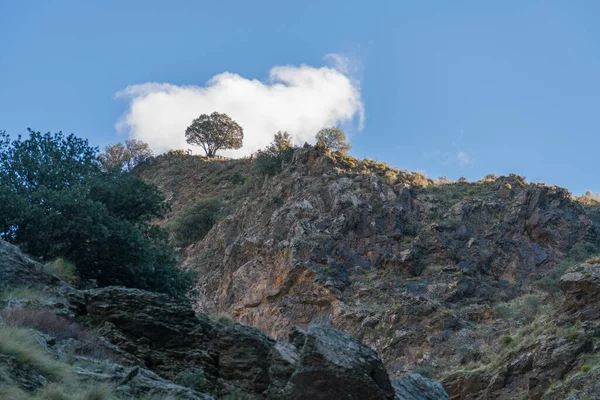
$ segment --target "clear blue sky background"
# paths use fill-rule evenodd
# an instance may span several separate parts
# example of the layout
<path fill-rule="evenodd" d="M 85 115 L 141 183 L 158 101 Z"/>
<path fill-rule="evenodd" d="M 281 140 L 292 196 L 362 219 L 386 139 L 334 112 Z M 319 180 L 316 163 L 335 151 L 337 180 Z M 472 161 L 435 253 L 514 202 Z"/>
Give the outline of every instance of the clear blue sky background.
<path fill-rule="evenodd" d="M 307 1 L 50 1 L 0 0 L 0 128 L 13 134 L 24 133 L 27 126 L 37 130 L 73 132 L 100 146 L 122 139 L 113 126 L 127 105 L 113 95 L 128 85 L 149 82 L 202 85 L 215 74 L 229 70 L 248 78 L 265 79 L 272 65 L 322 65 L 324 54 L 335 52 L 349 55 L 362 63 L 360 78 L 366 117 L 365 130 L 352 135 L 353 155 L 386 161 L 397 167 L 424 171 L 430 176 L 479 178 L 488 173 L 520 173 L 530 180 L 565 186 L 578 195 L 589 189 L 599 192 L 600 116 L 600 1 L 582 1 Z"/>

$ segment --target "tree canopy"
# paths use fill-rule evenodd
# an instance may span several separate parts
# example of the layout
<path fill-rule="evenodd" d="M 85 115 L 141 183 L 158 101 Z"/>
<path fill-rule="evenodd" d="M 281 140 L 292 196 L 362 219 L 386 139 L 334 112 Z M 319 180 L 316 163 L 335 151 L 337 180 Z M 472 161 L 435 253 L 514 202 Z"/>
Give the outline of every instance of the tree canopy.
<path fill-rule="evenodd" d="M 242 147 L 243 141 L 243 128 L 239 125 L 227 115 L 223 113 L 214 112 L 210 115 L 204 114 L 193 120 L 191 125 L 187 128 L 185 134 L 187 143 L 200 146 L 203 148 L 207 157 L 215 157 L 217 150 L 230 149 L 238 149 Z"/>
<path fill-rule="evenodd" d="M 12 140 L 4 132 L 0 132 L 0 227 L 0 237 L 22 247 L 26 252 L 43 260 L 51 260 L 62 257 L 74 263 L 82 280 L 95 279 L 99 285 L 119 284 L 164 292 L 179 296 L 184 294 L 192 283 L 191 275 L 176 268 L 175 258 L 165 231 L 150 223 L 151 218 L 162 216 L 167 206 L 157 188 L 147 184 L 132 173 L 118 169 L 103 170 L 97 155 L 97 149 L 89 145 L 88 141 L 72 135 L 42 133 L 29 130 L 29 138 Z"/>
<path fill-rule="evenodd" d="M 351 148 L 351 145 L 347 141 L 344 131 L 338 128 L 334 127 L 328 127 L 320 130 L 316 135 L 317 142 L 317 146 L 322 147 L 326 149 L 334 151 L 338 151 L 344 154 L 348 152 Z"/>
<path fill-rule="evenodd" d="M 112 145 L 106 146 L 104 152 L 98 155 L 104 169 L 123 169 L 129 171 L 131 171 L 135 166 L 149 158 L 152 157 L 153 153 L 148 144 L 136 139 L 128 139 L 124 144 L 119 142 Z"/>

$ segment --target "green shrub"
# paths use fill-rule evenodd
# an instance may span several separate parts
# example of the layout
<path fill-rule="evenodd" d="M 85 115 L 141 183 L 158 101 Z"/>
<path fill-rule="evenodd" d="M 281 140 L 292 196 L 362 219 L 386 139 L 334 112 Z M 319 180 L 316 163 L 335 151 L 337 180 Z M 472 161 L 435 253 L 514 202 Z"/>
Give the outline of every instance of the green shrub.
<path fill-rule="evenodd" d="M 588 364 L 583 364 L 580 369 L 582 373 L 586 373 L 591 371 L 592 370 L 592 366 Z"/>
<path fill-rule="evenodd" d="M 257 151 L 254 163 L 254 169 L 259 173 L 266 175 L 273 175 L 281 171 L 284 163 L 291 161 L 294 149 L 292 148 L 288 148 L 284 150 L 278 150 L 274 147 L 271 146 L 266 149 Z"/>
<path fill-rule="evenodd" d="M 240 173 L 239 171 L 235 171 L 234 173 L 228 176 L 227 180 L 232 183 L 235 184 L 244 184 L 247 178 Z"/>
<path fill-rule="evenodd" d="M 580 262 L 585 260 L 597 252 L 597 249 L 595 245 L 589 242 L 581 241 L 574 245 L 571 249 L 569 253 L 571 259 L 575 261 Z"/>
<path fill-rule="evenodd" d="M 185 386 L 193 389 L 197 391 L 205 391 L 207 383 L 206 376 L 202 369 L 196 369 L 194 368 L 187 371 L 180 380 L 181 384 Z"/>
<path fill-rule="evenodd" d="M 505 346 L 507 346 L 513 343 L 514 340 L 512 336 L 507 334 L 500 336 L 499 341 Z"/>
<path fill-rule="evenodd" d="M 536 286 L 552 294 L 560 292 L 559 281 L 569 267 L 570 263 L 568 260 L 563 260 L 559 265 L 536 282 Z"/>
<path fill-rule="evenodd" d="M 232 325 L 235 323 L 234 318 L 227 314 L 219 314 L 214 317 L 214 319 L 215 321 L 224 325 Z"/>
<path fill-rule="evenodd" d="M 420 366 L 414 369 L 413 372 L 421 375 L 425 377 L 430 379 L 435 377 L 435 372 L 434 368 L 430 366 L 424 365 L 425 366 Z"/>
<path fill-rule="evenodd" d="M 168 225 L 173 242 L 177 246 L 184 247 L 194 242 L 201 240 L 210 230 L 216 222 L 223 204 L 219 199 L 211 198 L 197 201 L 186 207 L 178 213 Z"/>
<path fill-rule="evenodd" d="M 77 271 L 75 265 L 64 258 L 60 257 L 47 265 L 48 269 L 60 278 L 65 281 L 72 284 L 78 280 Z"/>

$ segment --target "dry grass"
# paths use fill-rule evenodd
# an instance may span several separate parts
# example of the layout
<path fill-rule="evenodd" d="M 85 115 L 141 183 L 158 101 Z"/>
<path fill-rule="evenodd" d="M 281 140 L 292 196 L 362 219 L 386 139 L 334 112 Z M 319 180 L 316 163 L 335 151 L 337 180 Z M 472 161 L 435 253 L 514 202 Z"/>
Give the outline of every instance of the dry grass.
<path fill-rule="evenodd" d="M 586 261 L 586 263 L 591 264 L 600 264 L 600 256 L 593 256 L 595 257 L 588 258 Z"/>
<path fill-rule="evenodd" d="M 31 328 L 53 336 L 59 339 L 68 339 L 70 338 L 79 339 L 86 336 L 86 332 L 75 322 L 62 317 L 57 316 L 50 311 L 34 309 L 19 308 L 0 310 L 0 314 L 7 326 L 19 328 Z"/>
<path fill-rule="evenodd" d="M 41 346 L 36 339 L 33 331 L 14 327 L 5 327 L 0 329 L 0 353 L 12 356 L 24 363 L 40 371 L 43 375 L 52 380 L 59 380 L 65 378 L 68 371 L 64 365 L 54 360 Z"/>
<path fill-rule="evenodd" d="M 67 260 L 63 258 L 58 258 L 45 266 L 49 269 L 49 270 L 63 280 L 69 283 L 75 283 L 79 279 L 75 265 Z"/>
<path fill-rule="evenodd" d="M 43 303 L 48 301 L 50 297 L 49 294 L 40 289 L 29 287 L 24 286 L 15 288 L 5 289 L 0 292 L 0 299 L 27 299 L 38 302 Z"/>

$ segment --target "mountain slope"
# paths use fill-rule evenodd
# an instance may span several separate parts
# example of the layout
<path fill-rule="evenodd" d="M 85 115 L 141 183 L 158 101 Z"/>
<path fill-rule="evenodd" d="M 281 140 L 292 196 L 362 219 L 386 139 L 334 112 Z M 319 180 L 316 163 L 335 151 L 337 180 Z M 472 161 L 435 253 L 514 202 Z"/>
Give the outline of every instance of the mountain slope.
<path fill-rule="evenodd" d="M 173 200 L 173 217 L 194 199 L 221 196 L 226 214 L 204 238 L 182 249 L 180 266 L 200 272 L 196 309 L 210 313 L 229 313 L 238 321 L 261 328 L 277 339 L 285 336 L 290 327 L 324 321 L 355 335 L 380 353 L 389 370 L 399 374 L 417 370 L 439 378 L 458 369 L 487 362 L 487 353 L 501 351 L 500 337 L 525 326 L 563 301 L 556 284 L 571 253 L 587 244 L 597 246 L 596 228 L 585 209 L 565 189 L 530 183 L 515 175 L 474 182 L 435 184 L 421 175 L 396 170 L 369 160 L 359 160 L 307 146 L 295 151 L 292 161 L 274 176 L 264 176 L 255 170 L 251 159 L 213 162 L 194 156 L 162 156 L 137 170 L 144 179 L 154 183 Z M 236 185 L 230 177 L 238 173 L 246 180 Z M 526 387 L 510 393 L 527 393 Z"/>

